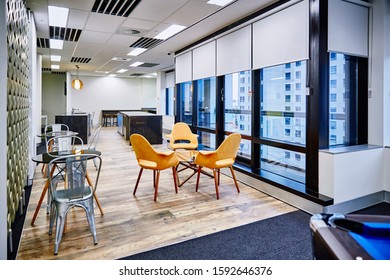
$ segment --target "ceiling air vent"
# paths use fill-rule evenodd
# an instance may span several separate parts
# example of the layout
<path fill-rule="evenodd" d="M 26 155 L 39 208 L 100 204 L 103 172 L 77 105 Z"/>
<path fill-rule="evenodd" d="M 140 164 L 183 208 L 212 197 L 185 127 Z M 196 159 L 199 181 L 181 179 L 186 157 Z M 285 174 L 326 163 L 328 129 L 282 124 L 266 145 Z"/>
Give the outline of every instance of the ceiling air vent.
<path fill-rule="evenodd" d="M 37 38 L 37 47 L 40 48 L 50 48 L 50 46 L 49 39 L 45 38 Z"/>
<path fill-rule="evenodd" d="M 149 68 L 159 65 L 158 63 L 144 63 L 138 66 L 139 67 L 145 67 Z"/>
<path fill-rule="evenodd" d="M 128 76 L 132 77 L 139 77 L 144 75 L 144 73 L 134 73 Z"/>
<path fill-rule="evenodd" d="M 50 26 L 50 39 L 56 39 L 63 40 L 67 41 L 78 42 L 82 30 L 80 29 L 66 28 L 62 27 L 58 27 Z"/>
<path fill-rule="evenodd" d="M 131 45 L 130 46 L 130 47 L 135 48 L 142 48 L 149 49 L 153 47 L 154 47 L 164 41 L 161 39 L 157 39 L 151 38 L 143 37 L 141 38 Z"/>
<path fill-rule="evenodd" d="M 91 58 L 76 57 L 72 57 L 70 62 L 79 63 L 83 63 L 85 64 L 90 62 L 91 60 Z"/>
<path fill-rule="evenodd" d="M 136 7 L 141 1 L 142 0 L 96 0 L 92 8 L 92 12 L 104 14 L 111 15 L 115 16 L 128 17 L 130 14 Z"/>
<path fill-rule="evenodd" d="M 42 68 L 42 72 L 51 72 L 51 68 Z"/>

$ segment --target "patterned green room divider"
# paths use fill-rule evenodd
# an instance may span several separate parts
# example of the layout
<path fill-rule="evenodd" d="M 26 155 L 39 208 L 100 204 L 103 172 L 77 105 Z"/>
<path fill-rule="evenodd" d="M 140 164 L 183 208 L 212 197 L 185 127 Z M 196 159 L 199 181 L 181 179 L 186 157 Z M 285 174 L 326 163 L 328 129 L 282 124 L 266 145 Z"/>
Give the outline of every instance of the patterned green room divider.
<path fill-rule="evenodd" d="M 28 118 L 29 108 L 29 93 L 28 89 L 29 83 L 29 49 L 28 45 L 29 19 L 23 0 L 7 0 L 7 38 L 8 58 L 7 81 L 7 204 L 8 208 L 7 223 L 9 232 L 21 206 L 23 208 L 23 189 L 27 185 L 28 167 L 28 136 L 29 122 Z"/>

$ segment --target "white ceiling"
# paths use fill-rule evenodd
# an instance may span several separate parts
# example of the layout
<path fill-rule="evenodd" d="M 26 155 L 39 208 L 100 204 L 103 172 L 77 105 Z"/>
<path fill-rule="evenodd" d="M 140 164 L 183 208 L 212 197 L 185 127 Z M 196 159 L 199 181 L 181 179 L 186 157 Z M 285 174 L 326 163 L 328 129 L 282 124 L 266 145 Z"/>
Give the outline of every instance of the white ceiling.
<path fill-rule="evenodd" d="M 50 55 L 61 55 L 60 69 L 55 71 L 76 73 L 76 65 L 79 65 L 79 75 L 104 75 L 115 74 L 122 77 L 128 77 L 134 74 L 148 74 L 163 70 L 173 69 L 174 61 L 174 52 L 190 44 L 243 17 L 263 8 L 277 0 L 236 0 L 224 7 L 207 4 L 207 0 L 141 0 L 128 17 L 117 16 L 93 12 L 91 12 L 96 0 L 27 0 L 26 5 L 33 13 L 37 29 L 37 38 L 50 39 L 50 34 L 48 20 L 48 5 L 69 8 L 69 15 L 66 29 L 81 29 L 81 34 L 77 42 L 65 41 L 63 49 L 59 50 L 47 48 L 38 48 L 38 53 L 43 55 L 42 68 L 51 68 Z M 126 56 L 133 49 L 129 46 L 142 37 L 152 38 L 172 24 L 188 26 L 186 29 L 136 57 Z M 152 67 L 130 67 L 129 65 L 137 61 L 158 65 Z M 72 57 L 87 58 L 91 59 L 88 63 L 70 62 Z M 103 2 L 117 2 L 126 0 L 97 0 Z M 122 75 L 116 72 L 120 69 L 129 69 Z M 135 35 L 130 34 L 130 30 L 136 30 L 140 33 Z M 119 61 L 111 60 L 115 57 L 119 58 Z M 121 59 L 132 59 L 128 62 Z M 105 71 L 105 74 L 98 71 Z"/>

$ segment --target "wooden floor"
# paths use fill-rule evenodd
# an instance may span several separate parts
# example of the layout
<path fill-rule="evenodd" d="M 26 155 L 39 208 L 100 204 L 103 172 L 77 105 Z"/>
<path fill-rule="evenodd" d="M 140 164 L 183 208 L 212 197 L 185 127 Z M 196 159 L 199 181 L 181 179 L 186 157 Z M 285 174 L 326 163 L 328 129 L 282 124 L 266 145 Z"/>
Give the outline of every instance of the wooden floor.
<path fill-rule="evenodd" d="M 116 132 L 116 127 L 106 127 L 102 129 L 97 149 L 102 152 L 103 165 L 97 191 L 105 215 L 100 214 L 99 209 L 95 206 L 95 216 L 98 244 L 94 245 L 83 209 L 74 209 L 68 214 L 67 231 L 63 236 L 57 257 L 53 253 L 55 232 L 48 236 L 49 217 L 43 204 L 33 227 L 30 225 L 31 219 L 46 179 L 42 177 L 41 166 L 37 166 L 35 171 L 32 191 L 17 259 L 64 259 L 68 260 L 83 259 L 92 260 L 103 259 L 110 260 L 195 238 L 230 228 L 297 210 L 292 207 L 239 182 L 241 192 L 237 193 L 232 179 L 221 174 L 220 199 L 216 201 L 213 179 L 203 175 L 200 180 L 199 193 L 195 192 L 196 175 L 184 185 L 175 194 L 171 170 L 161 171 L 159 192 L 157 202 L 153 201 L 152 171 L 144 170 L 136 196 L 132 194 L 139 170 L 132 147 Z M 89 171 L 91 177 L 95 176 L 96 172 L 92 167 Z M 186 170 L 178 174 L 184 179 Z M 164 144 L 155 148 L 165 149 Z"/>

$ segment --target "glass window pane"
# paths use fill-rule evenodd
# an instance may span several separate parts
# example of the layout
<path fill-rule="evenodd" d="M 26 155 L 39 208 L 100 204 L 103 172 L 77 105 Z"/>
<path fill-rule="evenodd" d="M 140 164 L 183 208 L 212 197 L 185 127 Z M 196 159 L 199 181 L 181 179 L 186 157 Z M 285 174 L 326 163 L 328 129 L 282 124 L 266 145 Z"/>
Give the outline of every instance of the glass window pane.
<path fill-rule="evenodd" d="M 265 145 L 261 145 L 261 169 L 302 183 L 305 183 L 305 169 L 306 159 L 305 154 L 301 153 L 278 148 L 273 147 Z"/>
<path fill-rule="evenodd" d="M 241 134 L 251 136 L 251 106 L 252 98 L 251 79 L 252 71 L 241 71 L 241 72 L 230 74 L 225 76 L 225 88 L 224 92 L 225 94 L 224 98 L 225 104 L 225 132 L 237 132 Z"/>
<path fill-rule="evenodd" d="M 357 110 L 356 97 L 358 93 L 357 91 L 358 75 L 357 64 L 355 58 L 347 55 L 336 53 L 330 53 L 329 64 L 329 88 L 331 89 L 329 92 L 329 100 L 330 104 L 329 111 L 329 146 L 344 145 L 349 145 L 355 143 L 354 134 L 350 132 L 355 130 L 353 122 L 353 119 L 356 119 Z"/>
<path fill-rule="evenodd" d="M 166 88 L 166 115 L 174 115 L 174 88 Z"/>
<path fill-rule="evenodd" d="M 203 79 L 197 81 L 197 92 L 198 104 L 197 102 L 198 108 L 197 125 L 200 127 L 215 128 L 216 118 L 216 78 L 215 77 L 211 78 Z"/>
<path fill-rule="evenodd" d="M 198 141 L 199 145 L 198 146 L 198 150 L 215 150 L 216 148 L 215 144 L 216 142 L 215 134 L 202 131 L 198 131 L 198 135 L 199 135 Z"/>
<path fill-rule="evenodd" d="M 181 106 L 179 106 L 179 110 L 180 110 L 179 114 L 180 118 L 181 121 L 186 123 L 192 125 L 192 100 L 193 96 L 192 91 L 192 82 L 187 82 L 179 84 L 179 89 L 178 89 L 180 96 Z"/>
<path fill-rule="evenodd" d="M 302 145 L 306 145 L 306 96 L 305 87 L 300 85 L 306 85 L 306 60 L 299 63 L 291 63 L 265 68 L 260 71 L 261 79 L 261 100 L 260 113 L 261 137 L 273 140 L 280 141 Z M 286 75 L 286 73 L 293 73 L 290 75 Z"/>

